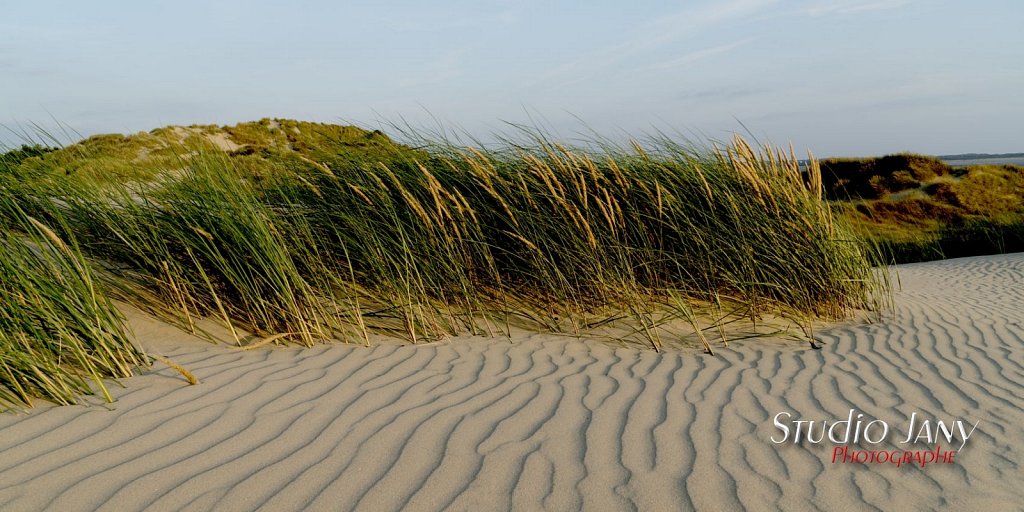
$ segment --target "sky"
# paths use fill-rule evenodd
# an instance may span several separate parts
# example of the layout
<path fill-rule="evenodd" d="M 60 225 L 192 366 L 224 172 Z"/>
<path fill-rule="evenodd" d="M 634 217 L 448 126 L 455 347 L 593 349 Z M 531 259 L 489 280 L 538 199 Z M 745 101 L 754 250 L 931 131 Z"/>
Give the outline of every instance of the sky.
<path fill-rule="evenodd" d="M 402 121 L 418 127 L 457 129 L 478 137 L 509 130 L 508 123 L 540 125 L 568 140 L 590 130 L 615 139 L 662 131 L 693 139 L 726 140 L 735 132 L 824 156 L 866 156 L 908 151 L 930 154 L 1024 152 L 1024 3 L 1017 0 L 908 0 L 536 1 L 235 1 L 58 1 L 0 2 L 0 144 L 20 143 L 19 131 L 64 127 L 80 135 L 139 132 L 171 124 L 231 124 L 270 116 L 376 127 Z"/>

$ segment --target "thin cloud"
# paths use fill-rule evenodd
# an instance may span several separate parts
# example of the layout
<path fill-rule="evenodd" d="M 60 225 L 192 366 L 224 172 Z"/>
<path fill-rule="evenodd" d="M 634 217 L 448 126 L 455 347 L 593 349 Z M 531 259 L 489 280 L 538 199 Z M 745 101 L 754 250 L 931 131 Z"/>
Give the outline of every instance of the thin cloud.
<path fill-rule="evenodd" d="M 746 38 L 741 40 L 730 43 L 708 48 L 693 51 L 667 61 L 642 68 L 639 70 L 661 70 L 670 69 L 691 64 L 698 61 L 711 57 L 726 53 L 752 42 L 756 38 Z"/>
<path fill-rule="evenodd" d="M 841 1 L 819 2 L 809 6 L 804 11 L 805 14 L 813 17 L 832 15 L 842 15 L 855 14 L 864 12 L 897 9 L 902 7 L 911 3 L 911 0 L 856 0 L 854 1 Z"/>
<path fill-rule="evenodd" d="M 500 26 L 512 25 L 521 21 L 521 13 L 514 10 L 507 10 L 496 13 L 476 15 L 467 15 L 454 17 L 448 16 L 441 18 L 397 18 L 393 16 L 382 16 L 375 18 L 374 22 L 395 33 L 436 32 L 452 31 L 475 27 Z"/>
<path fill-rule="evenodd" d="M 638 31 L 634 36 L 619 43 L 598 49 L 543 73 L 526 87 L 555 82 L 559 87 L 586 80 L 608 68 L 633 58 L 646 52 L 658 49 L 698 30 L 707 30 L 719 25 L 753 15 L 776 3 L 778 0 L 733 0 L 726 2 L 716 2 L 699 7 L 685 9 L 654 20 Z"/>
<path fill-rule="evenodd" d="M 420 74 L 403 79 L 399 84 L 400 88 L 406 89 L 447 82 L 451 81 L 464 75 L 464 62 L 469 52 L 464 48 L 448 52 L 426 69 Z"/>
<path fill-rule="evenodd" d="M 733 100 L 750 96 L 772 92 L 769 88 L 742 88 L 726 87 L 722 88 L 705 89 L 693 92 L 682 93 L 676 96 L 677 99 L 684 100 Z"/>

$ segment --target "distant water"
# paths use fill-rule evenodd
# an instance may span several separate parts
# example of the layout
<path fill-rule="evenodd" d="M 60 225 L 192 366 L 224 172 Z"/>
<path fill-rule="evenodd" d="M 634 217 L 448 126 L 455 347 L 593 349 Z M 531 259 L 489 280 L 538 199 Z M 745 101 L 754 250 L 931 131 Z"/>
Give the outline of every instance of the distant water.
<path fill-rule="evenodd" d="M 1011 165 L 1024 166 L 1024 157 L 999 157 L 989 158 L 967 159 L 954 159 L 939 157 L 935 157 L 953 167 L 958 168 L 976 165 Z M 808 160 L 799 160 L 800 170 L 807 170 Z"/>
<path fill-rule="evenodd" d="M 964 167 L 974 165 L 1017 165 L 1024 166 L 1024 157 L 1004 157 L 1000 158 L 995 158 L 965 159 L 964 160 L 950 159 L 941 159 L 952 167 Z"/>

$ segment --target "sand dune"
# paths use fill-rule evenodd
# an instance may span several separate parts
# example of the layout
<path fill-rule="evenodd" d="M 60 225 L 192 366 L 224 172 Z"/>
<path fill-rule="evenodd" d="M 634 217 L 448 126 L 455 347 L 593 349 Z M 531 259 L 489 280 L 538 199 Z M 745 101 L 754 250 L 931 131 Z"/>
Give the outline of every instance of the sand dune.
<path fill-rule="evenodd" d="M 28 414 L 0 414 L 0 510 L 349 510 L 772 510 L 950 509 L 1022 510 L 1024 489 L 1024 253 L 902 266 L 895 313 L 881 323 L 845 325 L 818 333 L 824 349 L 760 340 L 738 342 L 710 357 L 691 351 L 665 353 L 537 335 L 507 341 L 466 338 L 429 346 L 280 348 L 241 352 L 204 343 L 150 320 L 135 325 L 141 339 L 189 368 L 203 383 L 189 387 L 171 368 L 126 380 L 115 404 L 40 408 Z M 901 449 L 909 416 L 981 422 L 952 465 L 832 464 L 833 444 L 772 444 L 774 415 L 783 410 L 803 419 L 845 418 L 850 408 L 889 423 L 895 431 L 883 449 Z"/>

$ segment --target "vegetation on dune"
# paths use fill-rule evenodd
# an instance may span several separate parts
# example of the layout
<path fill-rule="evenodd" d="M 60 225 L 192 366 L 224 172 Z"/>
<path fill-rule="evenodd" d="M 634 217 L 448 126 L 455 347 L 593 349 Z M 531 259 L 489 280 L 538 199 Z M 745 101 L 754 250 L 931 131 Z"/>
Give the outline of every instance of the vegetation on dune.
<path fill-rule="evenodd" d="M 12 172 L 20 166 L 22 162 L 30 158 L 42 156 L 49 152 L 56 151 L 56 148 L 47 147 L 37 144 L 32 145 L 22 145 L 21 147 L 7 151 L 0 152 L 0 171 L 5 173 Z M 0 149 L 4 149 L 1 145 Z"/>
<path fill-rule="evenodd" d="M 923 182 L 951 174 L 953 169 L 940 160 L 931 157 L 915 154 L 906 153 L 874 158 L 844 159 L 826 159 L 821 162 L 823 180 L 827 196 L 831 199 L 878 199 L 901 191 L 919 187 Z"/>
<path fill-rule="evenodd" d="M 979 165 L 954 169 L 938 159 L 920 155 L 903 154 L 868 159 L 826 159 L 821 163 L 826 192 L 838 213 L 847 218 L 859 234 L 876 242 L 892 261 L 899 263 L 965 256 L 1024 251 L 1024 167 L 1009 165 Z"/>
<path fill-rule="evenodd" d="M 32 397 L 41 397 L 63 404 L 76 402 L 78 395 L 98 390 L 111 399 L 102 379 L 131 376 L 133 368 L 148 362 L 126 335 L 121 316 L 99 288 L 93 272 L 72 241 L 67 242 L 46 225 L 25 215 L 9 197 L 0 195 L 0 217 L 5 219 L 4 229 L 0 229 L 0 409 L 16 406 L 31 406 Z"/>
<path fill-rule="evenodd" d="M 0 160 L 8 160 L 7 168 L 23 179 L 40 179 L 47 176 L 55 177 L 61 174 L 85 181 L 102 184 L 130 181 L 150 181 L 169 171 L 181 169 L 195 154 L 225 152 L 232 156 L 232 165 L 257 177 L 311 165 L 322 160 L 349 160 L 355 163 L 392 160 L 395 154 L 413 152 L 410 148 L 395 143 L 380 131 L 366 131 L 355 127 L 285 120 L 264 120 L 227 127 L 212 125 L 172 126 L 126 136 L 118 134 L 96 135 L 61 149 L 27 146 L 2 156 Z"/>
<path fill-rule="evenodd" d="M 113 299 L 127 301 L 196 332 L 199 317 L 217 318 L 244 347 L 290 342 L 308 345 L 327 340 L 369 343 L 374 333 L 403 336 L 417 343 L 457 333 L 507 333 L 512 325 L 559 333 L 584 333 L 596 326 L 618 323 L 659 350 L 674 323 L 687 323 L 708 352 L 727 339 L 723 328 L 713 341 L 704 332 L 737 318 L 775 314 L 798 320 L 811 341 L 812 319 L 883 307 L 889 293 L 885 275 L 872 270 L 878 264 L 1024 249 L 1024 167 L 979 165 L 956 170 L 934 158 L 904 153 L 871 159 L 830 159 L 801 170 L 794 155 L 767 148 L 753 149 L 740 138 L 722 147 L 698 148 L 660 137 L 620 147 L 597 139 L 582 148 L 558 144 L 539 132 L 484 148 L 465 146 L 405 133 L 419 148 L 396 143 L 381 132 L 333 125 L 266 119 L 229 127 L 206 126 L 168 127 L 129 136 L 101 134 L 61 149 L 27 146 L 0 154 L 0 406 L 27 405 L 37 396 L 68 404 L 89 391 L 107 392 L 102 379 L 124 377 L 151 360 L 130 342 Z"/>
<path fill-rule="evenodd" d="M 63 149 L 23 158 L 0 175 L 0 192 L 12 207 L 0 211 L 0 219 L 8 223 L 33 216 L 90 258 L 84 277 L 93 289 L 168 317 L 194 331 L 197 317 L 219 318 L 241 345 L 288 341 L 307 345 L 331 339 L 368 343 L 374 333 L 403 336 L 415 342 L 454 334 L 507 332 L 512 325 L 563 333 L 580 333 L 609 322 L 621 323 L 659 350 L 674 320 L 689 323 L 709 353 L 713 347 L 697 317 L 705 314 L 720 326 L 732 318 L 777 314 L 798 320 L 809 336 L 813 317 L 841 317 L 858 308 L 878 309 L 889 291 L 883 274 L 872 271 L 878 259 L 823 199 L 823 179 L 815 166 L 802 175 L 795 156 L 767 148 L 755 150 L 740 139 L 717 149 L 700 149 L 659 138 L 623 147 L 594 143 L 599 150 L 568 147 L 535 132 L 527 142 L 509 140 L 487 149 L 426 140 L 418 150 L 394 142 L 380 132 L 283 120 L 267 120 L 230 127 L 165 128 L 127 137 L 101 135 Z M 12 245 L 33 233 L 23 228 L 4 232 Z"/>

